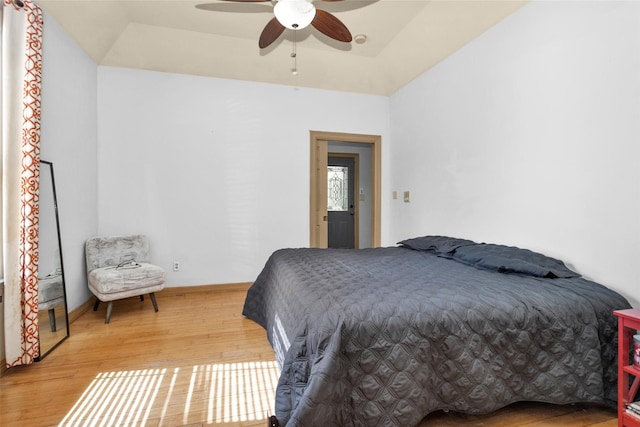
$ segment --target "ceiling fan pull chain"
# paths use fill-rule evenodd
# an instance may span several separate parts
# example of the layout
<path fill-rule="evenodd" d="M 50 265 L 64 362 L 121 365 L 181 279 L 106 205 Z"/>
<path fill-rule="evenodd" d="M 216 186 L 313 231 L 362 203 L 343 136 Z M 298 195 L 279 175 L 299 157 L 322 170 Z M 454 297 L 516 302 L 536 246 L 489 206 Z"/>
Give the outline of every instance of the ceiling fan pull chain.
<path fill-rule="evenodd" d="M 291 57 L 293 58 L 294 62 L 294 66 L 292 70 L 292 73 L 295 77 L 298 73 L 297 66 L 297 42 L 296 38 L 297 34 L 297 29 L 294 29 L 293 34 L 293 52 L 292 50 Z M 294 24 L 294 26 L 298 26 L 296 25 Z"/>

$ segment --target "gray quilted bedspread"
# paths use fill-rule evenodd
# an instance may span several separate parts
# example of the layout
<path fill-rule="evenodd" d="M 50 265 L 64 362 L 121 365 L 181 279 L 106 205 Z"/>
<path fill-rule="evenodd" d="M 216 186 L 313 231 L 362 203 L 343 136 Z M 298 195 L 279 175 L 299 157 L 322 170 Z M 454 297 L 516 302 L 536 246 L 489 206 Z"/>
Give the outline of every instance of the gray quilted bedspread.
<path fill-rule="evenodd" d="M 624 298 L 606 287 L 581 278 L 549 279 L 486 271 L 431 254 L 399 247 L 355 250 L 285 249 L 274 252 L 248 293 L 243 314 L 264 326 L 282 369 L 276 395 L 276 417 L 288 426 L 413 426 L 432 411 L 448 410 L 474 414 L 487 413 L 517 401 L 535 401 L 556 403 L 591 402 L 615 403 L 616 397 L 616 321 L 611 311 L 630 307 Z"/>

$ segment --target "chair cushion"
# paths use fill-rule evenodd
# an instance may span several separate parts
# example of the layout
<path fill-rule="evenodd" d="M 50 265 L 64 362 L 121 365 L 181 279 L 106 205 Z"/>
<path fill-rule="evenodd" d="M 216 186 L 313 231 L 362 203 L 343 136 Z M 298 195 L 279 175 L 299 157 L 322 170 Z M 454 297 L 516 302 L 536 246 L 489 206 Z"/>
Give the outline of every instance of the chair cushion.
<path fill-rule="evenodd" d="M 51 275 L 43 277 L 38 279 L 38 298 L 40 305 L 55 300 L 61 300 L 64 295 L 62 280 L 62 275 Z"/>
<path fill-rule="evenodd" d="M 118 267 L 113 266 L 94 269 L 88 273 L 88 277 L 89 287 L 96 296 L 102 300 L 105 301 L 139 295 L 160 290 L 164 287 L 165 277 L 164 270 L 160 267 L 152 264 L 144 263 L 136 263 Z"/>
<path fill-rule="evenodd" d="M 38 279 L 38 306 L 39 310 L 49 310 L 64 303 L 64 293 L 62 279 L 62 274 L 51 274 Z"/>

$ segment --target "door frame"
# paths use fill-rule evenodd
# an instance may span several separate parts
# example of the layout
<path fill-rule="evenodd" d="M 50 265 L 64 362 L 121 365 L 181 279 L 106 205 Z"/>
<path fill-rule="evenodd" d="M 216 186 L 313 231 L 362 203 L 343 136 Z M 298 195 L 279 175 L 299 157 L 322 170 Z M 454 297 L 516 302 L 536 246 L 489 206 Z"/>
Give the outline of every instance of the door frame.
<path fill-rule="evenodd" d="M 328 156 L 328 142 L 337 142 L 365 144 L 370 145 L 371 149 L 371 243 L 372 247 L 379 247 L 381 243 L 381 136 L 374 135 L 315 131 L 310 131 L 310 248 L 327 248 L 328 244 L 327 201 L 327 178 Z"/>
<path fill-rule="evenodd" d="M 329 157 L 340 158 L 346 158 L 353 159 L 354 163 L 354 174 L 353 191 L 352 200 L 354 208 L 353 220 L 354 224 L 353 228 L 354 232 L 353 238 L 354 248 L 359 248 L 359 153 L 328 152 L 327 160 Z"/>

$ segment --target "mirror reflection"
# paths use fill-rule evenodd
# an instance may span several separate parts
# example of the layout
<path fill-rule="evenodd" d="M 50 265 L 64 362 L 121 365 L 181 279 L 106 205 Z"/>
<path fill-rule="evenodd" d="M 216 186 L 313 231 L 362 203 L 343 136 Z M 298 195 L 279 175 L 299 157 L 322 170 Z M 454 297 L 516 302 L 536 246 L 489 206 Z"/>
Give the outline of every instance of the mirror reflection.
<path fill-rule="evenodd" d="M 40 161 L 39 235 L 39 268 L 38 272 L 39 328 L 40 360 L 44 357 L 69 335 L 68 317 L 66 303 L 65 286 L 59 225 L 53 166 L 52 162 Z"/>

